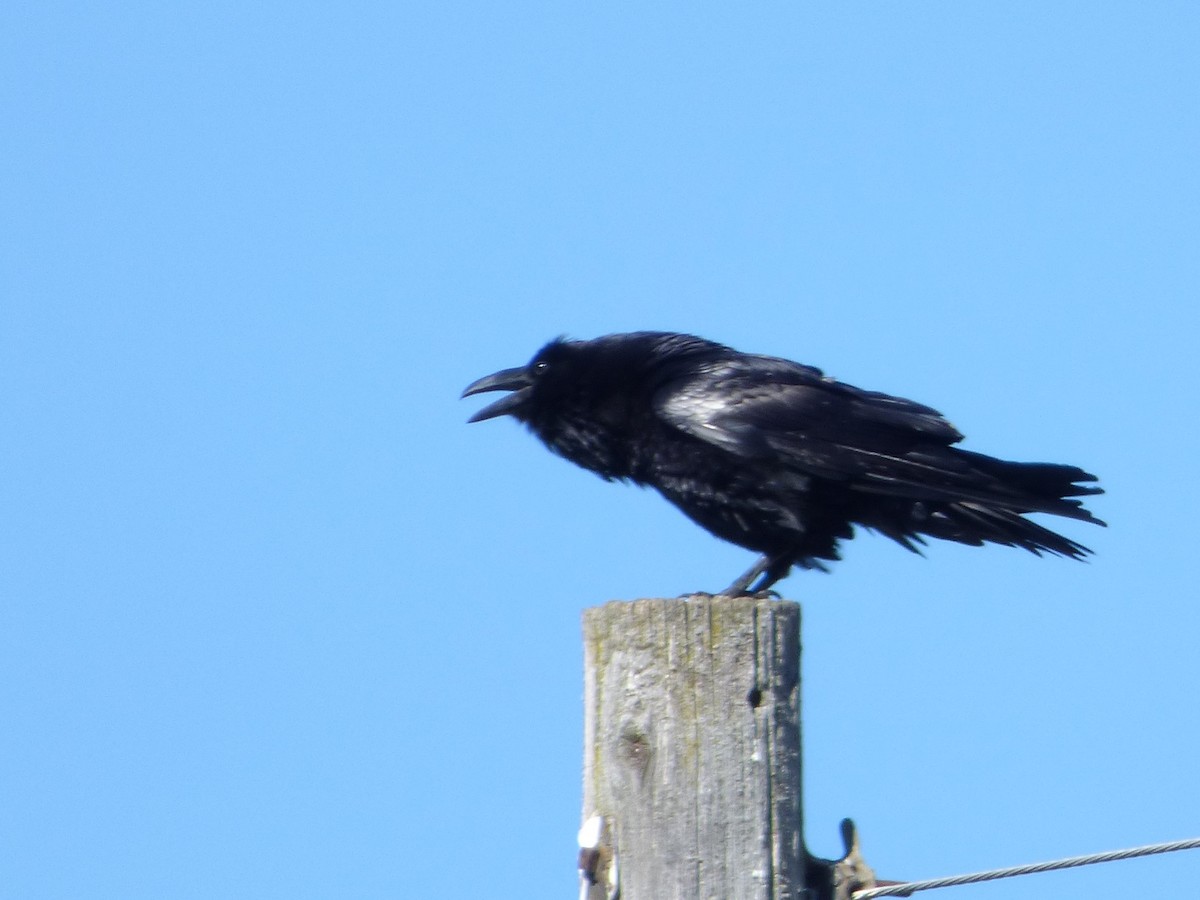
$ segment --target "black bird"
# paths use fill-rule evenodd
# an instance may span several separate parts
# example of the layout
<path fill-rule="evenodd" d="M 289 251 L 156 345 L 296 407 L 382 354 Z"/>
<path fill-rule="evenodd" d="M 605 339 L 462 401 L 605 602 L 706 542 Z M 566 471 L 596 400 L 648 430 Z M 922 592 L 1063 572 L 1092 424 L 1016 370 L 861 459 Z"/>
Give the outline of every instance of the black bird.
<path fill-rule="evenodd" d="M 882 533 L 916 553 L 927 536 L 978 546 L 990 542 L 1080 559 L 1091 550 L 1024 517 L 1028 513 L 1047 513 L 1102 525 L 1075 497 L 1102 493 L 1093 475 L 1070 465 L 1010 462 L 954 447 L 963 437 L 938 411 L 908 400 L 860 389 L 825 376 L 819 369 L 779 358 L 743 353 L 693 335 L 638 331 L 583 341 L 557 339 L 544 346 L 525 367 L 502 370 L 468 385 L 462 396 L 500 390 L 512 392 L 476 412 L 470 423 L 511 414 L 556 453 L 604 478 L 651 486 L 713 535 L 762 554 L 757 563 L 721 593 L 732 596 L 766 591 L 796 566 L 826 570 L 825 561 L 838 560 L 838 540 L 852 538 L 854 524 Z"/>

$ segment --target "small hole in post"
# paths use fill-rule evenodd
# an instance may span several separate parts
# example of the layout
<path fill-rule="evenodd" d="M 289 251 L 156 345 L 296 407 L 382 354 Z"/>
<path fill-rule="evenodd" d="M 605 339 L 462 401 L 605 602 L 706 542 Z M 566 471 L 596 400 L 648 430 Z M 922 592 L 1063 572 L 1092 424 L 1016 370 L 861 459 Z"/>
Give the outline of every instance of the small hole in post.
<path fill-rule="evenodd" d="M 630 725 L 623 730 L 619 742 L 619 752 L 625 762 L 640 774 L 645 774 L 650 762 L 651 748 L 649 737 L 637 727 Z"/>
<path fill-rule="evenodd" d="M 762 704 L 763 694 L 759 687 L 755 686 L 747 693 L 747 701 L 752 708 L 756 709 Z"/>

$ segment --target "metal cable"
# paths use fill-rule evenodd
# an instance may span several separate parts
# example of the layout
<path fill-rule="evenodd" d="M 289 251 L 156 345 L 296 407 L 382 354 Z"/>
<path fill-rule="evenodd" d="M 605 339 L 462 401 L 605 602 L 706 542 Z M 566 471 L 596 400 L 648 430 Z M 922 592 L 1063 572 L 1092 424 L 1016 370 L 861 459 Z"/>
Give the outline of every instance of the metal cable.
<path fill-rule="evenodd" d="M 888 896 L 908 896 L 918 891 L 968 884 L 1024 875 L 1190 849 L 1200 849 L 1200 838 L 1155 844 L 1121 850 L 1105 852 L 1050 861 L 927 880 L 907 882 L 895 885 L 865 889 L 854 892 L 852 900 L 868 900 L 872 898 Z"/>

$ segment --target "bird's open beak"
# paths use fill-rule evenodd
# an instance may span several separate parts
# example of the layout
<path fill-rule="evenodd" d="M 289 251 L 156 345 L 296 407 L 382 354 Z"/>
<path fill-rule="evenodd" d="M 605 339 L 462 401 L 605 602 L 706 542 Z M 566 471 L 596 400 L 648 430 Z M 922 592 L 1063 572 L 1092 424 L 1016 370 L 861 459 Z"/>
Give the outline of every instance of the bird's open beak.
<path fill-rule="evenodd" d="M 475 381 L 464 390 L 462 397 L 493 391 L 511 391 L 514 392 L 484 407 L 469 418 L 467 422 L 472 423 L 508 414 L 514 413 L 527 399 L 532 383 L 526 367 L 519 367 L 500 371 Z"/>

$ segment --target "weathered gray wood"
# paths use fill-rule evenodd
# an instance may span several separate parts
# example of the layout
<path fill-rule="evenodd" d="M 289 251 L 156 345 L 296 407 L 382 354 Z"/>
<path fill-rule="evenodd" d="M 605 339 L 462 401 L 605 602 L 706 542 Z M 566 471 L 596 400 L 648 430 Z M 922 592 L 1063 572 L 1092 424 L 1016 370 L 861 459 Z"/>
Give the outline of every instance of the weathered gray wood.
<path fill-rule="evenodd" d="M 603 814 L 615 839 L 621 900 L 801 900 L 806 862 L 802 834 L 800 703 L 800 607 L 788 601 L 696 597 L 611 603 L 584 611 L 585 673 L 584 818 Z"/>

